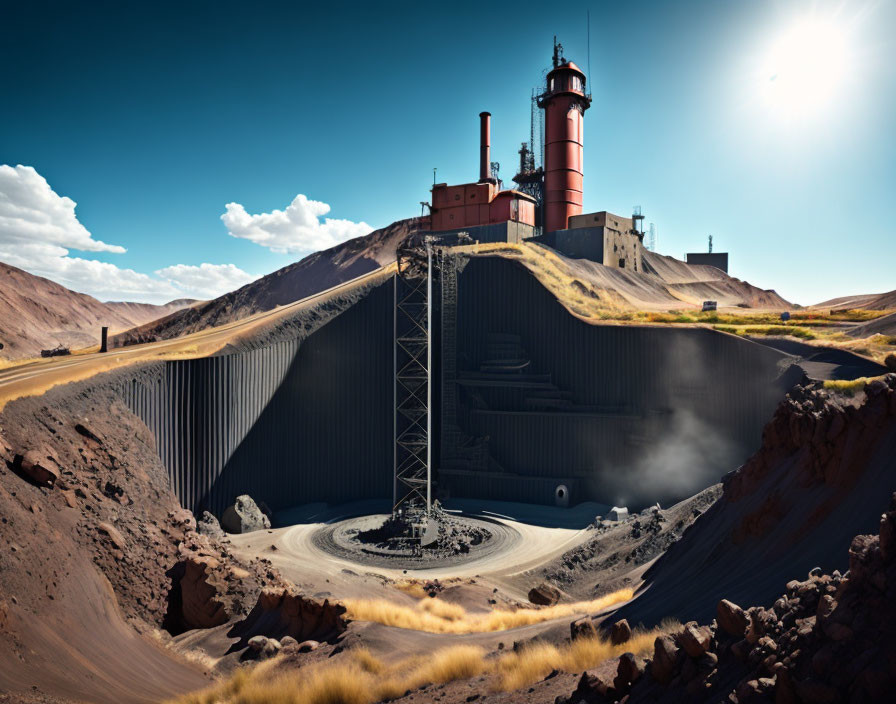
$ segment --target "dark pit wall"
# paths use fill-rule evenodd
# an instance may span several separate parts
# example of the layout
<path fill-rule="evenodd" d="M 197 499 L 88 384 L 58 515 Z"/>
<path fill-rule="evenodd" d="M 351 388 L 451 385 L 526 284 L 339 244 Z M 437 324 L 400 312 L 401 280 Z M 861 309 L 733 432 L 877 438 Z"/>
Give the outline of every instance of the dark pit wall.
<path fill-rule="evenodd" d="M 253 351 L 208 358 L 164 363 L 148 376 L 127 384 L 124 393 L 131 407 L 155 433 L 159 455 L 167 467 L 175 492 L 183 505 L 196 512 L 207 509 L 218 515 L 240 494 L 248 494 L 275 510 L 317 501 L 335 502 L 392 496 L 392 281 L 371 290 L 366 296 L 322 326 L 301 343 L 291 340 Z"/>
<path fill-rule="evenodd" d="M 587 501 L 641 507 L 658 501 L 665 504 L 698 492 L 741 464 L 759 446 L 762 430 L 787 388 L 781 374 L 789 357 L 763 346 L 708 329 L 634 326 L 594 326 L 576 319 L 521 265 L 499 257 L 471 259 L 458 277 L 457 332 L 457 365 L 459 378 L 481 375 L 481 365 L 493 352 L 488 341 L 516 336 L 532 363 L 521 376 L 536 381 L 537 390 L 527 391 L 507 373 L 478 386 L 460 385 L 456 415 L 458 443 L 485 443 L 487 460 L 443 471 L 443 488 L 455 496 L 509 499 L 548 504 Z M 553 389 L 549 395 L 562 399 L 557 408 L 541 409 L 526 394 L 543 395 L 546 382 Z M 557 500 L 557 487 L 563 484 L 568 495 Z M 443 458 L 453 454 L 451 447 L 443 447 Z"/>

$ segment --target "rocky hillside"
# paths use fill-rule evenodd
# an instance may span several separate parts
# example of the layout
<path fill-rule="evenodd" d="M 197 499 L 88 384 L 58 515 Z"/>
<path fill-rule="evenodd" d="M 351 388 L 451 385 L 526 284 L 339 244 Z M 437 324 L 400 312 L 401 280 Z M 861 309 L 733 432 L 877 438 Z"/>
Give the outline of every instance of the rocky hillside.
<path fill-rule="evenodd" d="M 681 629 L 657 638 L 651 655 L 643 660 L 627 653 L 618 660 L 614 677 L 603 672 L 585 672 L 572 696 L 558 698 L 558 704 L 609 702 L 668 702 L 699 701 L 744 704 L 767 702 L 801 704 L 892 701 L 896 680 L 896 496 L 892 494 L 886 512 L 880 516 L 876 535 L 856 535 L 848 550 L 848 572 L 825 574 L 814 568 L 806 580 L 790 580 L 774 603 L 745 609 L 724 598 L 715 606 L 715 619 L 703 626 L 691 621 Z"/>
<path fill-rule="evenodd" d="M 193 306 L 146 325 L 128 331 L 114 337 L 113 345 L 120 346 L 173 338 L 231 322 L 299 300 L 394 262 L 396 247 L 413 232 L 428 227 L 428 218 L 413 218 L 396 222 L 387 227 L 309 256 L 216 299 Z"/>
<path fill-rule="evenodd" d="M 287 586 L 264 560 L 243 563 L 232 556 L 227 542 L 198 532 L 194 516 L 180 508 L 156 451 L 151 432 L 120 402 L 109 384 L 82 382 L 8 404 L 0 415 L 0 682 L 21 701 L 71 701 L 113 702 L 154 701 L 206 684 L 205 670 L 158 647 L 157 640 L 169 638 L 161 628 L 212 627 L 248 613 L 264 587 L 283 590 Z"/>
<path fill-rule="evenodd" d="M 56 283 L 0 262 L 0 342 L 4 346 L 0 351 L 0 359 L 12 360 L 39 356 L 41 350 L 61 345 L 74 348 L 98 345 L 101 326 L 108 326 L 112 332 L 140 325 L 191 305 L 196 301 L 183 299 L 159 306 L 139 303 L 103 303 L 90 296 L 72 291 Z"/>
<path fill-rule="evenodd" d="M 872 532 L 894 489 L 893 458 L 896 454 L 896 373 L 868 384 L 853 397 L 826 390 L 818 383 L 794 388 L 782 402 L 764 431 L 762 447 L 747 463 L 724 478 L 722 496 L 645 574 L 646 588 L 619 614 L 634 622 L 654 624 L 669 616 L 685 620 L 709 620 L 719 599 L 727 598 L 738 603 L 773 603 L 783 583 L 818 566 L 828 572 L 846 569 L 846 552 L 855 534 Z"/>

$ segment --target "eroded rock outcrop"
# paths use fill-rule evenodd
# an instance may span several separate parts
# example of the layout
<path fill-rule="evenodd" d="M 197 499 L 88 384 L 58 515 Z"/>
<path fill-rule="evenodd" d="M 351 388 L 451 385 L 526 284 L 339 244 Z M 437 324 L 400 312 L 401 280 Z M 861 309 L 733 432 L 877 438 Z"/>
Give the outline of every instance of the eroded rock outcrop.
<path fill-rule="evenodd" d="M 254 636 L 262 636 L 282 641 L 286 637 L 290 637 L 301 643 L 312 640 L 318 642 L 331 640 L 345 631 L 348 623 L 344 617 L 346 610 L 343 605 L 306 597 L 291 588 L 263 589 L 255 606 L 246 618 L 233 626 L 228 633 L 228 637 L 239 637 L 240 641 L 232 647 L 232 651 L 246 647 Z"/>
<path fill-rule="evenodd" d="M 888 511 L 881 517 L 879 535 L 856 535 L 849 550 L 849 572 L 821 574 L 815 569 L 806 581 L 792 580 L 771 607 L 752 607 L 745 610 L 725 599 L 718 603 L 718 618 L 706 627 L 690 622 L 676 632 L 658 637 L 642 675 L 638 660 L 628 653 L 619 660 L 617 677 L 612 684 L 586 673 L 571 696 L 557 700 L 565 703 L 618 701 L 637 702 L 723 701 L 735 704 L 766 702 L 805 704 L 890 701 L 896 684 L 896 494 L 892 496 Z"/>

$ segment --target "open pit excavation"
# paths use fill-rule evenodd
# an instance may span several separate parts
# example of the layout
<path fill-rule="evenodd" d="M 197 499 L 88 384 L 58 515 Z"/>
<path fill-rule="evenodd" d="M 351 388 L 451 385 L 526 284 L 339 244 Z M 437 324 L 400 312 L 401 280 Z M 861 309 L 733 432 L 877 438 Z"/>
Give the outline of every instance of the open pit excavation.
<path fill-rule="evenodd" d="M 439 139 L 453 131 L 444 97 L 472 69 L 458 53 L 479 25 L 463 14 L 463 33 L 434 17 L 445 56 L 423 63 L 409 60 L 411 42 L 434 33 L 409 31 L 394 61 L 395 41 L 364 31 L 364 62 L 388 64 L 386 76 L 353 84 L 340 54 L 303 36 L 298 73 L 285 52 L 308 27 L 324 37 L 326 6 L 287 24 L 290 7 L 263 24 L 272 41 L 261 47 L 253 22 L 235 23 L 223 3 L 221 27 L 201 26 L 184 33 L 199 47 L 239 26 L 242 45 L 227 84 L 178 85 L 176 71 L 154 71 L 198 104 L 178 111 L 178 124 L 202 123 L 209 134 L 178 141 L 213 148 L 226 184 L 200 173 L 201 157 L 186 161 L 204 187 L 135 206 L 112 200 L 181 258 L 157 266 L 152 251 L 93 235 L 75 216 L 76 201 L 55 191 L 33 167 L 0 165 L 0 258 L 37 261 L 29 271 L 0 262 L 0 508 L 0 704 L 479 704 L 614 704 L 700 702 L 716 704 L 862 704 L 893 700 L 896 671 L 896 292 L 846 296 L 807 308 L 729 274 L 729 262 L 763 281 L 781 276 L 787 293 L 811 289 L 815 247 L 794 256 L 787 238 L 768 241 L 782 214 L 754 197 L 765 188 L 796 188 L 782 162 L 749 179 L 726 169 L 751 161 L 724 153 L 629 153 L 642 134 L 603 135 L 624 103 L 627 122 L 647 125 L 657 112 L 685 139 L 677 104 L 647 110 L 590 87 L 590 13 L 583 65 L 570 61 L 555 36 L 551 61 L 529 96 L 529 134 L 509 188 L 492 153 L 492 112 L 478 113 L 478 180 L 449 184 L 462 160 L 423 164 L 428 201 L 409 200 L 422 120 L 396 120 L 374 105 L 391 89 L 426 88 L 418 113 L 440 114 Z M 744 253 L 691 250 L 680 260 L 657 252 L 656 230 L 639 205 L 622 215 L 592 208 L 585 182 L 584 123 L 592 107 L 601 119 L 599 163 L 616 194 L 644 192 L 681 230 L 728 223 Z M 306 71 L 352 90 L 353 101 L 321 102 L 277 85 L 277 101 L 300 99 L 302 125 L 284 132 L 255 60 L 274 56 L 291 82 Z M 282 207 L 264 154 L 304 158 L 300 178 L 323 186 L 353 143 L 333 207 L 306 188 Z M 216 223 L 229 234 L 214 260 L 171 223 L 188 223 L 225 192 Z M 170 303 L 104 302 L 35 275 L 51 271 L 66 280 Z M 397 145 L 359 190 L 356 171 L 380 146 L 366 134 L 386 124 Z M 615 53 L 608 28 L 598 55 L 651 60 L 650 71 L 668 77 L 652 40 Z M 837 199 L 825 192 L 830 214 L 805 216 L 821 243 L 828 221 L 846 222 Z M 709 208 L 710 179 L 737 183 L 738 200 Z M 838 48 L 828 34 L 819 55 L 788 42 L 806 72 Z M 266 118 L 245 141 L 231 119 L 248 105 Z M 181 177 L 165 150 L 163 171 L 146 167 L 143 190 Z M 769 90 L 806 96 L 786 70 L 769 70 Z M 243 95 L 249 76 L 259 87 L 244 104 L 204 105 L 214 94 Z M 128 256 L 127 265 L 69 255 L 69 250 Z M 363 106 L 364 128 L 344 121 L 348 102 Z M 55 164 L 59 178 L 88 188 L 96 174 L 77 178 Z M 474 87 L 494 70 L 476 54 Z M 883 254 L 868 247 L 862 273 L 873 272 Z M 385 222 L 418 206 L 420 214 L 376 229 L 364 222 Z M 280 260 L 250 257 L 236 247 L 263 247 Z M 363 7 L 376 27 L 390 7 Z M 152 27 L 165 2 L 133 25 Z M 691 93 L 670 80 L 667 88 L 681 102 Z M 130 125 L 125 94 L 114 119 Z M 359 20 L 362 8 L 353 8 L 332 25 Z M 686 37 L 671 20 L 656 33 Z M 282 267 L 264 276 L 254 267 L 275 261 Z M 509 108 L 495 97 L 496 125 Z M 96 229 L 110 225 L 85 206 Z M 404 71 L 422 64 L 433 79 Z M 406 180 L 387 177 L 401 163 Z"/>

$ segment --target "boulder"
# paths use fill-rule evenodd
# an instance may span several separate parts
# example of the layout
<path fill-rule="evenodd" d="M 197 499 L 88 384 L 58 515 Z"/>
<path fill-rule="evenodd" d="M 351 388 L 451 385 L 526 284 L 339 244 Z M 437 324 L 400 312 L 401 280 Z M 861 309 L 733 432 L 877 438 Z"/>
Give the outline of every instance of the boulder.
<path fill-rule="evenodd" d="M 197 529 L 200 534 L 216 539 L 224 539 L 226 535 L 219 522 L 214 515 L 207 511 L 204 511 L 197 522 Z"/>
<path fill-rule="evenodd" d="M 632 630 L 627 620 L 622 618 L 611 626 L 610 638 L 612 645 L 619 645 L 628 642 L 632 636 Z"/>
<path fill-rule="evenodd" d="M 617 668 L 617 675 L 614 681 L 614 688 L 618 691 L 627 691 L 633 683 L 637 681 L 641 676 L 643 672 L 643 668 L 642 664 L 633 653 L 627 652 L 620 656 Z"/>
<path fill-rule="evenodd" d="M 58 477 L 57 471 L 50 468 L 56 463 L 51 463 L 50 459 L 43 453 L 33 450 L 28 450 L 24 454 L 15 456 L 14 465 L 18 472 L 37 485 L 45 487 L 52 487 L 55 483 Z"/>
<path fill-rule="evenodd" d="M 709 648 L 712 634 L 709 628 L 705 626 L 698 626 L 696 622 L 688 622 L 683 629 L 678 635 L 678 640 L 682 647 L 689 656 L 694 658 L 698 658 L 704 654 Z"/>
<path fill-rule="evenodd" d="M 247 645 L 250 653 L 259 659 L 267 659 L 272 657 L 279 653 L 282 648 L 282 644 L 278 640 L 260 635 L 249 638 Z"/>
<path fill-rule="evenodd" d="M 584 671 L 571 700 L 575 702 L 586 701 L 594 701 L 604 697 L 612 697 L 615 693 L 611 682 L 608 675 L 597 672 Z"/>
<path fill-rule="evenodd" d="M 884 358 L 884 363 L 887 368 L 892 371 L 896 371 L 896 354 L 889 354 Z"/>
<path fill-rule="evenodd" d="M 252 498 L 246 494 L 237 497 L 235 503 L 224 511 L 221 518 L 221 525 L 228 533 L 239 534 L 270 528 L 270 520 L 264 514 Z"/>
<path fill-rule="evenodd" d="M 592 638 L 596 637 L 597 633 L 591 618 L 586 616 L 570 623 L 570 631 L 571 639 L 575 640 L 579 638 Z"/>
<path fill-rule="evenodd" d="M 562 593 L 555 587 L 545 582 L 529 590 L 528 597 L 529 601 L 534 604 L 539 605 L 551 606 L 559 602 Z"/>
<path fill-rule="evenodd" d="M 723 599 L 717 604 L 717 621 L 720 627 L 728 634 L 739 638 L 743 637 L 749 623 L 749 620 L 742 608 L 730 601 Z"/>
<path fill-rule="evenodd" d="M 670 682 L 675 674 L 677 666 L 678 647 L 673 638 L 668 635 L 657 636 L 654 645 L 654 653 L 651 665 L 651 674 L 654 679 L 662 684 L 666 684 Z"/>
<path fill-rule="evenodd" d="M 319 641 L 309 639 L 302 642 L 298 645 L 298 650 L 302 653 L 311 652 L 317 649 L 320 645 Z"/>

